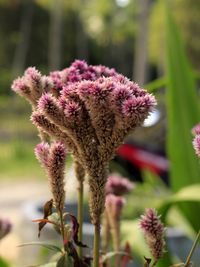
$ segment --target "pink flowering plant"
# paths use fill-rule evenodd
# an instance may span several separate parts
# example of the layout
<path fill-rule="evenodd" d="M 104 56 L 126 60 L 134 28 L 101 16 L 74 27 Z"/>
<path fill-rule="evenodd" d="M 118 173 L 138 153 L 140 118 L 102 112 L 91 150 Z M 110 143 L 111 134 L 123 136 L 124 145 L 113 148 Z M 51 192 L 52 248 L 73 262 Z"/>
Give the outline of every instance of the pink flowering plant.
<path fill-rule="evenodd" d="M 129 132 L 141 125 L 156 105 L 155 97 L 136 84 L 114 70 L 103 66 L 91 66 L 84 61 L 76 60 L 71 66 L 61 71 L 51 72 L 48 76 L 44 76 L 34 67 L 27 68 L 22 77 L 17 78 L 12 85 L 12 89 L 18 94 L 28 100 L 32 107 L 31 121 L 37 127 L 41 141 L 35 148 L 35 155 L 48 177 L 52 198 L 44 204 L 44 217 L 33 220 L 39 224 L 39 236 L 44 226 L 48 223 L 53 225 L 62 236 L 62 247 L 51 246 L 59 255 L 53 266 L 59 267 L 64 266 L 85 267 L 89 266 L 98 267 L 125 267 L 131 258 L 129 243 L 124 249 L 121 244 L 121 238 L 120 221 L 125 203 L 125 195 L 134 189 L 134 184 L 115 174 L 109 175 L 109 163 L 115 154 L 115 150 L 121 145 Z M 149 209 L 141 219 L 140 225 L 153 258 L 145 260 L 144 266 L 155 266 L 165 251 L 165 243 L 164 239 L 165 229 L 154 209 Z M 65 199 L 64 181 L 66 160 L 68 152 L 73 156 L 75 174 L 78 182 L 78 213 L 77 217 L 64 211 Z M 91 257 L 86 257 L 83 253 L 82 248 L 88 246 L 82 242 L 83 202 L 84 182 L 89 184 L 89 205 L 91 221 L 94 226 L 94 239 Z M 113 250 L 114 262 L 106 253 Z M 66 223 L 66 218 L 70 218 L 72 224 Z M 101 227 L 102 225 L 102 234 L 100 239 Z"/>

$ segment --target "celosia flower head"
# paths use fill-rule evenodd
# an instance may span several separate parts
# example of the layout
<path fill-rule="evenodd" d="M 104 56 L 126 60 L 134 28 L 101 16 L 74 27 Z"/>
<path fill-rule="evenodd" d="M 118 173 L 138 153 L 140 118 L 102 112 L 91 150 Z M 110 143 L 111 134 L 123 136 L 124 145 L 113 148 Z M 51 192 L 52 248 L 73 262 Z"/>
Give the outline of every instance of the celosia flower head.
<path fill-rule="evenodd" d="M 124 178 L 116 174 L 110 174 L 108 178 L 105 189 L 106 190 L 106 194 L 112 194 L 120 196 L 126 194 L 130 192 L 134 187 L 133 183 L 131 182 L 126 178 Z"/>
<path fill-rule="evenodd" d="M 141 125 L 156 104 L 155 98 L 135 83 L 130 81 L 125 77 L 114 70 L 103 66 L 92 66 L 83 61 L 74 61 L 69 68 L 51 73 L 50 76 L 53 82 L 53 88 L 47 86 L 50 93 L 45 93 L 44 85 L 39 89 L 40 74 L 36 70 L 32 68 L 25 72 L 24 79 L 32 82 L 36 86 L 29 86 L 30 96 L 34 103 L 38 103 L 32 116 L 32 120 L 37 127 L 57 139 L 64 141 L 67 146 L 69 146 L 74 156 L 80 163 L 89 175 L 90 195 L 90 207 L 93 223 L 99 223 L 99 214 L 101 214 L 104 208 L 105 198 L 105 185 L 108 173 L 108 163 L 114 155 L 116 149 L 123 141 L 127 134 L 137 126 Z M 43 80 L 43 75 L 41 78 L 41 85 Z"/>
<path fill-rule="evenodd" d="M 148 246 L 150 250 L 156 261 L 160 258 L 161 258 L 165 250 L 165 245 L 164 234 L 165 230 L 164 226 L 160 220 L 160 216 L 158 216 L 156 210 L 151 208 L 149 208 L 144 215 L 142 215 L 140 222 L 140 228 L 141 228 L 143 232 Z"/>

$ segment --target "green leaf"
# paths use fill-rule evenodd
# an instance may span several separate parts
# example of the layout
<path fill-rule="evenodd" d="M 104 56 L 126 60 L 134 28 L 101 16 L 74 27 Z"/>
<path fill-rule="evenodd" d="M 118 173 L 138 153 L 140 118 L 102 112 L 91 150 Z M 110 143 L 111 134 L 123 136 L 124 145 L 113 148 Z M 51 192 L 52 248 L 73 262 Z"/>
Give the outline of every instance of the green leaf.
<path fill-rule="evenodd" d="M 121 251 L 112 251 L 114 252 L 109 252 L 102 256 L 102 262 L 106 262 L 107 260 L 112 258 L 116 256 L 116 255 L 129 256 L 129 254 L 125 252 Z"/>
<path fill-rule="evenodd" d="M 66 253 L 62 255 L 58 261 L 56 265 L 56 267 L 73 267 L 73 261 L 72 257 L 68 256 L 68 254 Z"/>
<path fill-rule="evenodd" d="M 53 263 L 48 263 L 43 265 L 37 266 L 40 267 L 56 267 L 57 262 L 56 264 L 56 262 L 51 262 Z"/>
<path fill-rule="evenodd" d="M 165 215 L 166 216 L 169 209 L 173 206 L 177 204 L 188 202 L 200 202 L 200 184 L 195 184 L 183 188 L 176 193 L 172 195 L 166 200 L 162 203 L 159 209 L 159 213 L 162 214 L 162 218 L 165 219 Z"/>
<path fill-rule="evenodd" d="M 166 54 L 167 58 L 166 71 L 166 75 L 168 78 L 168 86 L 166 92 L 167 100 L 166 102 L 168 115 L 167 140 L 167 149 L 170 162 L 170 180 L 173 191 L 177 191 L 182 188 L 188 185 L 198 183 L 200 178 L 200 167 L 192 146 L 192 140 L 191 129 L 200 119 L 199 105 L 198 100 L 197 88 L 192 70 L 186 56 L 182 41 L 175 23 L 167 3 L 166 6 Z M 200 209 L 200 205 L 190 203 L 181 207 L 184 213 L 196 231 L 199 227 L 199 221 L 195 211 Z"/>
<path fill-rule="evenodd" d="M 35 245 L 37 246 L 41 246 L 53 251 L 60 252 L 62 253 L 62 249 L 57 246 L 51 244 L 40 242 L 31 242 L 27 243 L 24 243 L 18 246 L 21 247 Z"/>
<path fill-rule="evenodd" d="M 148 89 L 148 92 L 152 92 L 156 90 L 166 86 L 167 82 L 167 81 L 166 77 L 162 77 L 157 79 L 149 83 L 144 86 L 147 91 Z"/>
<path fill-rule="evenodd" d="M 3 261 L 5 260 L 0 257 L 0 266 L 3 267 L 10 267 L 10 265 L 5 261 Z"/>

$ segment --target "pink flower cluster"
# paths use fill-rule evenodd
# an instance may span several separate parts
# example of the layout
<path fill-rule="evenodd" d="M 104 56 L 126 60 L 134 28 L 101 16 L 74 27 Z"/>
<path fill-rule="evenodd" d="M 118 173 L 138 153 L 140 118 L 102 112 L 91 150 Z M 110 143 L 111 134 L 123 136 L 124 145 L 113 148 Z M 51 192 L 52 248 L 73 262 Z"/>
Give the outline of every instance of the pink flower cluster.
<path fill-rule="evenodd" d="M 160 216 L 158 216 L 156 210 L 152 208 L 148 208 L 150 209 L 147 209 L 145 215 L 142 216 L 140 222 L 140 226 L 142 230 L 144 233 L 145 238 L 150 250 L 156 261 L 160 258 L 161 258 L 165 250 L 165 246 L 164 235 L 165 230 L 164 226 L 161 222 L 160 220 Z"/>
<path fill-rule="evenodd" d="M 195 136 L 193 142 L 193 146 L 198 157 L 200 157 L 200 124 L 198 124 L 192 128 L 192 134 Z"/>
<path fill-rule="evenodd" d="M 77 60 L 69 67 L 61 71 L 52 72 L 48 77 L 42 75 L 34 68 L 29 68 L 25 71 L 24 76 L 19 78 L 13 82 L 12 89 L 19 94 L 25 97 L 33 106 L 32 122 L 37 126 L 40 132 L 44 132 L 54 139 L 64 142 L 73 155 L 76 162 L 79 162 L 84 169 L 89 175 L 89 181 L 91 196 L 91 203 L 90 207 L 93 221 L 97 221 L 97 217 L 101 214 L 104 208 L 105 198 L 105 186 L 107 179 L 107 174 L 108 164 L 114 155 L 116 148 L 121 144 L 128 133 L 136 127 L 141 125 L 156 104 L 155 97 L 143 89 L 136 84 L 114 70 L 103 66 L 92 66 L 83 61 Z M 47 161 L 44 158 L 42 165 Z"/>
<path fill-rule="evenodd" d="M 126 178 L 122 177 L 117 174 L 110 174 L 108 178 L 105 189 L 106 190 L 106 194 L 113 194 L 119 196 L 121 196 L 128 193 L 134 188 L 134 184 L 131 182 Z"/>

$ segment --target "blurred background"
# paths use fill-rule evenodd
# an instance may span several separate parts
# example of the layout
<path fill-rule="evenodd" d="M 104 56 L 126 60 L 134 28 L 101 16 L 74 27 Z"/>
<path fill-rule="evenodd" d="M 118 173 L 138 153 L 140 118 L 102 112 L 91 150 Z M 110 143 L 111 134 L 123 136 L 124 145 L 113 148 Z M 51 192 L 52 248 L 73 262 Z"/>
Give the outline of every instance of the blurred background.
<path fill-rule="evenodd" d="M 37 132 L 29 120 L 31 110 L 27 102 L 14 94 L 11 90 L 11 84 L 14 79 L 22 74 L 27 67 L 34 66 L 44 74 L 48 74 L 52 70 L 67 68 L 76 59 L 83 59 L 93 65 L 101 64 L 113 68 L 155 94 L 158 101 L 158 107 L 153 117 L 127 139 L 125 148 L 118 151 L 118 155 L 111 164 L 111 170 L 116 171 L 134 181 L 138 185 L 130 198 L 133 205 L 127 209 L 124 216 L 128 219 L 136 217 L 149 205 L 150 199 L 154 207 L 158 202 L 188 185 L 199 183 L 200 170 L 192 146 L 192 136 L 189 130 L 200 120 L 199 103 L 200 51 L 200 0 L 175 0 L 171 1 L 149 0 L 0 0 L 0 156 L 0 216 L 8 218 L 14 225 L 13 233 L 0 243 L 0 254 L 13 264 L 12 266 L 18 266 L 18 250 L 7 251 L 11 243 L 13 248 L 21 241 L 17 232 L 20 228 L 21 219 L 17 210 L 25 202 L 34 198 L 48 196 L 48 189 L 45 176 L 34 156 L 33 150 L 38 141 Z M 199 222 L 195 214 L 191 220 L 191 212 L 195 210 L 197 206 L 181 209 L 191 229 L 186 233 L 194 233 L 199 227 Z M 165 1 L 170 3 L 169 13 L 166 20 Z M 198 195 L 194 202 L 199 202 Z"/>

